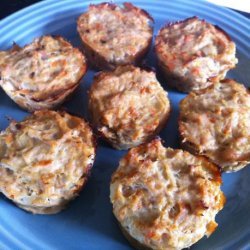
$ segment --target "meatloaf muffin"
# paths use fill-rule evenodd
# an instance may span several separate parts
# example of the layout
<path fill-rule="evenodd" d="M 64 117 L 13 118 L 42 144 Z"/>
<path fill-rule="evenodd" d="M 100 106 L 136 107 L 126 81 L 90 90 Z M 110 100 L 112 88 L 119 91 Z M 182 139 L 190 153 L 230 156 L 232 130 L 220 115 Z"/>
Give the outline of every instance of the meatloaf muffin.
<path fill-rule="evenodd" d="M 166 93 L 157 80 L 154 72 L 152 71 L 132 66 L 119 66 L 114 72 L 102 72 L 96 76 L 89 92 L 89 110 L 93 124 L 104 138 L 114 147 L 118 149 L 126 149 L 140 144 L 150 139 L 159 132 L 164 125 L 170 113 L 170 104 Z"/>
<path fill-rule="evenodd" d="M 77 24 L 77 29 L 82 41 L 84 50 L 92 66 L 103 69 L 113 69 L 115 66 L 120 65 L 139 63 L 149 49 L 151 44 L 153 32 L 152 24 L 153 20 L 147 12 L 134 6 L 130 3 L 124 3 L 123 6 L 119 6 L 113 3 L 102 3 L 95 5 L 90 5 L 88 11 L 82 14 L 79 18 Z"/>
<path fill-rule="evenodd" d="M 156 38 L 155 45 L 155 49 L 158 60 L 159 67 L 165 76 L 169 85 L 176 88 L 180 91 L 187 92 L 194 90 L 202 89 L 225 77 L 228 70 L 235 67 L 237 60 L 235 56 L 235 44 L 225 32 L 217 26 L 210 24 L 203 20 L 199 20 L 196 16 L 182 21 L 168 24 L 160 30 Z"/>
<path fill-rule="evenodd" d="M 0 191 L 7 197 L 23 209 L 33 213 L 42 214 L 51 214 L 56 213 L 63 209 L 69 201 L 75 198 L 79 193 L 86 182 L 95 157 L 95 144 L 92 132 L 87 123 L 82 119 L 63 112 L 47 111 L 37 111 L 22 122 L 12 122 L 6 130 L 0 133 Z"/>
<path fill-rule="evenodd" d="M 250 92 L 243 85 L 228 79 L 216 83 L 208 88 L 190 93 L 187 97 L 182 100 L 180 104 L 180 108 L 179 129 L 182 141 L 184 147 L 194 153 L 202 154 L 206 156 L 221 167 L 223 171 L 231 172 L 239 170 L 250 163 Z"/>
<path fill-rule="evenodd" d="M 0 73 L 1 79 L 0 84 L 4 90 L 18 105 L 27 110 L 31 111 L 45 109 L 51 109 L 60 104 L 75 90 L 86 71 L 86 63 L 84 55 L 77 49 L 72 47 L 72 45 L 61 37 L 44 36 L 34 40 L 32 43 L 21 48 L 16 45 L 8 51 L 4 51 L 0 52 Z"/>
<path fill-rule="evenodd" d="M 225 199 L 220 187 L 222 182 L 219 169 L 205 158 L 201 157 L 195 156 L 185 151 L 166 148 L 162 145 L 160 139 L 155 139 L 149 143 L 130 150 L 126 156 L 121 160 L 118 168 L 115 172 L 112 177 L 110 189 L 111 193 L 110 198 L 113 205 L 113 211 L 125 235 L 132 244 L 138 249 L 181 249 L 189 247 L 201 239 L 204 235 L 209 236 L 216 228 L 215 216 L 221 210 L 224 205 Z"/>

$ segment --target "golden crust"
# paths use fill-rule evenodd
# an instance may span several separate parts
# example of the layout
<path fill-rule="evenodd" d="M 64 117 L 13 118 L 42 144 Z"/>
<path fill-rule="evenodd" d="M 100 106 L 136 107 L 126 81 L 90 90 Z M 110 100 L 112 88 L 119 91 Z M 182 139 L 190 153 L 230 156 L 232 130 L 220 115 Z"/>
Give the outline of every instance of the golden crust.
<path fill-rule="evenodd" d="M 138 64 L 147 53 L 150 47 L 152 39 L 153 31 L 151 24 L 153 20 L 147 12 L 141 9 L 136 7 L 130 3 L 124 3 L 122 7 L 112 3 L 103 3 L 95 5 L 90 5 L 88 11 L 84 13 L 78 18 L 77 29 L 82 41 L 83 47 L 87 57 L 92 66 L 102 69 L 114 69 L 117 65 L 134 64 Z"/>
<path fill-rule="evenodd" d="M 183 147 L 193 153 L 205 155 L 211 160 L 220 166 L 222 170 L 228 172 L 237 171 L 244 167 L 250 163 L 250 95 L 248 90 L 242 85 L 232 80 L 226 79 L 200 91 L 192 92 L 185 98 L 181 101 L 180 106 L 179 129 Z"/>
<path fill-rule="evenodd" d="M 170 104 L 166 93 L 157 80 L 154 72 L 131 66 L 121 66 L 112 72 L 102 72 L 96 76 L 89 92 L 89 110 L 93 124 L 104 138 L 114 147 L 118 149 L 125 149 L 136 146 L 153 138 L 159 132 L 166 122 L 170 112 Z"/>
<path fill-rule="evenodd" d="M 139 249 L 180 249 L 188 247 L 195 243 L 205 235 L 209 236 L 216 228 L 215 216 L 223 207 L 225 202 L 225 198 L 220 188 L 222 182 L 220 172 L 217 166 L 210 162 L 204 157 L 195 156 L 185 151 L 168 148 L 164 148 L 161 143 L 160 139 L 156 139 L 147 144 L 144 144 L 130 150 L 121 160 L 118 168 L 112 176 L 110 190 L 110 197 L 114 214 L 123 229 L 125 236 Z"/>
<path fill-rule="evenodd" d="M 61 37 L 44 36 L 34 40 L 32 43 L 21 48 L 16 45 L 10 50 L 0 52 L 0 71 L 1 79 L 0 84 L 4 90 L 18 105 L 27 110 L 31 111 L 45 109 L 52 109 L 59 105 L 76 89 L 87 69 L 85 57 L 83 55 L 78 49 L 72 47 L 72 45 Z"/>
<path fill-rule="evenodd" d="M 160 30 L 156 38 L 155 47 L 159 67 L 167 80 L 167 83 L 172 87 L 174 87 L 183 92 L 189 92 L 191 91 L 205 88 L 217 81 L 224 78 L 228 70 L 235 67 L 237 60 L 235 56 L 235 52 L 236 48 L 234 42 L 232 42 L 228 34 L 220 28 L 197 18 L 198 17 L 192 17 L 179 22 L 168 24 Z"/>
<path fill-rule="evenodd" d="M 83 119 L 68 114 L 64 112 L 45 111 L 37 111 L 21 122 L 12 122 L 6 130 L 0 133 L 0 191 L 20 207 L 28 211 L 35 213 L 56 213 L 63 209 L 69 201 L 75 198 L 79 193 L 86 182 L 95 157 L 95 143 L 91 129 Z"/>

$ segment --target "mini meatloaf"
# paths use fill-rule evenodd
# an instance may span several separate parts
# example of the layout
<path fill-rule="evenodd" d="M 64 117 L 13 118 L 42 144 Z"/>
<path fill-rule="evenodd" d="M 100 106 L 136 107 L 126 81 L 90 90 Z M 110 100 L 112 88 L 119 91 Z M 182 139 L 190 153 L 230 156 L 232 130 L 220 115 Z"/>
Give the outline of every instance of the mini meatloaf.
<path fill-rule="evenodd" d="M 201 239 L 204 235 L 209 236 L 216 228 L 215 216 L 221 210 L 224 205 L 225 199 L 220 187 L 222 182 L 219 169 L 212 163 L 203 157 L 195 156 L 185 151 L 166 148 L 162 145 L 160 139 L 156 139 L 147 144 L 141 145 L 136 148 L 131 149 L 121 160 L 118 168 L 115 172 L 112 177 L 110 189 L 110 198 L 113 205 L 113 212 L 119 223 L 123 232 L 130 242 L 138 249 L 152 249 L 156 250 L 163 249 L 175 250 L 189 247 Z"/>
<path fill-rule="evenodd" d="M 78 19 L 77 28 L 83 44 L 84 50 L 92 66 L 102 69 L 114 69 L 117 65 L 134 64 L 139 63 L 149 50 L 151 44 L 153 32 L 152 24 L 153 20 L 147 12 L 134 6 L 130 3 L 124 3 L 123 6 L 119 6 L 113 3 L 103 3 L 95 5 L 90 5 L 88 11 L 82 14 Z"/>
<path fill-rule="evenodd" d="M 206 156 L 221 167 L 223 171 L 231 172 L 239 170 L 250 163 L 250 92 L 242 85 L 232 80 L 226 79 L 202 90 L 192 92 L 180 102 L 180 108 L 179 129 L 182 141 L 184 147 L 194 153 L 202 154 Z"/>
<path fill-rule="evenodd" d="M 161 29 L 156 38 L 155 47 L 159 67 L 166 78 L 167 82 L 170 86 L 174 87 L 183 92 L 189 92 L 193 90 L 203 89 L 217 81 L 224 78 L 228 70 L 235 67 L 238 61 L 235 56 L 236 48 L 234 42 L 232 42 L 228 34 L 218 27 L 208 23 L 203 20 L 199 20 L 196 16 L 182 21 L 169 24 Z"/>
<path fill-rule="evenodd" d="M 170 113 L 170 103 L 167 96 L 167 92 L 165 92 L 157 80 L 154 72 L 152 71 L 132 66 L 119 66 L 114 72 L 102 72 L 96 76 L 89 92 L 89 110 L 93 124 L 104 138 L 114 147 L 118 149 L 126 149 L 140 144 L 150 139 L 157 134 L 164 125 Z"/>
<path fill-rule="evenodd" d="M 82 119 L 63 112 L 47 111 L 37 111 L 22 122 L 12 122 L 6 130 L 0 133 L 0 191 L 20 207 L 27 211 L 38 214 L 51 214 L 56 213 L 65 208 L 66 204 L 77 196 L 86 182 L 95 157 L 95 143 L 92 132 L 88 124 Z"/>
<path fill-rule="evenodd" d="M 0 52 L 0 73 L 1 79 L 0 84 L 4 91 L 20 106 L 28 111 L 32 111 L 44 109 L 51 109 L 59 105 L 75 90 L 86 71 L 86 63 L 84 55 L 77 49 L 72 47 L 72 45 L 61 37 L 44 36 L 34 40 L 32 43 L 21 48 L 16 45 L 8 51 L 4 51 Z"/>

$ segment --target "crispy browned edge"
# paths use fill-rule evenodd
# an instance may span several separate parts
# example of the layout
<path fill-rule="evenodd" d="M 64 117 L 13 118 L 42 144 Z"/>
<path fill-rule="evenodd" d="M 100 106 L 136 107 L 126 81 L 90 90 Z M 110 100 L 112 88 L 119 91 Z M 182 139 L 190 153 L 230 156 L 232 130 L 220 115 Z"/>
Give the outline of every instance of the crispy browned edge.
<path fill-rule="evenodd" d="M 153 250 L 153 249 L 149 247 L 144 244 L 141 243 L 130 235 L 126 230 L 120 223 L 118 220 L 117 220 L 119 228 L 120 228 L 122 232 L 125 237 L 133 247 L 139 250 Z"/>
<path fill-rule="evenodd" d="M 85 61 L 82 65 L 79 81 L 73 84 L 70 87 L 66 88 L 62 88 L 54 93 L 49 94 L 51 95 L 45 96 L 41 99 L 36 99 L 34 98 L 30 99 L 38 104 L 31 107 L 24 102 L 15 100 L 10 96 L 11 99 L 18 105 L 23 109 L 30 112 L 38 111 L 39 110 L 54 109 L 56 108 L 64 102 L 69 99 L 75 90 L 80 84 L 82 78 L 83 78 L 87 71 L 88 67 L 86 58 L 85 54 L 81 52 L 80 48 L 75 47 L 67 40 L 63 37 L 58 35 L 47 35 L 39 37 L 40 38 L 48 36 L 53 38 L 57 40 L 61 39 L 69 45 L 80 53 L 82 57 Z M 34 39 L 32 42 L 22 47 L 19 46 L 14 42 L 12 47 L 8 50 L 13 51 L 17 51 L 23 49 L 28 46 L 34 42 Z M 47 104 L 45 108 L 39 104 L 44 102 L 48 102 L 45 104 Z"/>
<path fill-rule="evenodd" d="M 59 106 L 64 102 L 70 99 L 75 90 L 79 85 L 81 81 L 80 79 L 79 82 L 73 86 L 69 87 L 70 88 L 63 89 L 59 92 L 57 94 L 53 94 L 48 97 L 48 99 L 44 99 L 42 100 L 33 98 L 32 101 L 36 102 L 38 104 L 36 105 L 32 105 L 32 107 L 31 107 L 24 102 L 22 102 L 14 100 L 11 98 L 16 104 L 24 110 L 25 110 L 32 113 L 32 112 L 44 110 L 49 109 L 55 109 Z M 48 102 L 46 104 L 50 103 L 48 104 L 50 105 L 44 108 L 40 103 L 43 103 L 44 101 Z M 59 102 L 58 99 L 61 99 Z"/>
<path fill-rule="evenodd" d="M 181 146 L 183 149 L 188 151 L 193 154 L 197 156 L 202 156 L 208 158 L 212 163 L 212 161 L 213 160 L 206 156 L 206 154 L 199 151 L 198 146 L 193 143 L 189 142 L 183 135 L 180 128 L 180 121 L 178 121 L 178 125 L 179 129 Z M 224 172 L 229 173 L 238 171 L 247 166 L 250 163 L 237 161 L 236 162 L 231 164 L 232 165 L 225 166 L 221 166 L 216 162 L 213 161 L 214 164 L 218 165 L 218 166 L 222 172 Z"/>
<path fill-rule="evenodd" d="M 199 151 L 199 145 L 197 145 L 189 141 L 188 138 L 184 137 L 183 133 L 184 134 L 182 129 L 181 128 L 181 105 L 182 101 L 187 97 L 183 98 L 179 104 L 180 113 L 178 119 L 178 127 L 180 144 L 182 149 L 186 150 L 192 154 L 197 156 L 201 156 L 208 159 L 208 160 L 214 164 L 223 172 L 229 173 L 238 171 L 245 167 L 245 166 L 249 164 L 249 162 L 247 163 L 237 161 L 233 164 L 229 166 L 220 166 L 217 162 L 211 161 L 213 160 L 208 157 L 207 157 L 205 153 Z M 220 82 L 228 83 L 232 80 L 230 79 L 224 79 Z M 199 93 L 205 92 L 207 90 L 206 89 L 211 87 L 212 86 L 208 86 L 207 88 L 203 89 L 199 90 Z M 250 93 L 250 92 L 247 88 L 246 91 Z M 191 91 L 194 93 L 197 91 Z"/>
<path fill-rule="evenodd" d="M 111 140 L 110 140 L 103 135 L 99 130 L 100 137 L 104 139 L 106 141 L 114 148 L 118 150 L 126 150 L 140 145 L 151 141 L 161 130 L 166 124 L 168 119 L 170 115 L 171 109 L 166 115 L 162 121 L 158 126 L 156 130 L 151 134 L 145 138 L 142 142 L 138 143 L 132 143 L 122 144 L 117 141 Z"/>
<path fill-rule="evenodd" d="M 70 113 L 72 112 L 68 112 L 61 110 L 57 110 L 59 111 L 53 111 L 62 115 L 67 114 L 74 117 L 79 118 L 81 121 L 86 123 L 92 133 L 92 142 L 94 146 L 94 152 L 95 150 L 93 164 L 88 164 L 86 171 L 83 175 L 79 180 L 78 184 L 77 189 L 75 189 L 72 197 L 68 200 L 62 200 L 62 203 L 59 205 L 47 207 L 26 206 L 11 200 L 11 201 L 19 207 L 28 212 L 30 212 L 34 214 L 41 214 L 41 215 L 45 214 L 49 215 L 58 213 L 63 210 L 66 209 L 70 202 L 79 196 L 81 191 L 82 191 L 87 183 L 88 179 L 90 178 L 91 172 L 92 167 L 93 167 L 96 156 L 97 145 L 97 141 L 93 131 L 92 127 L 84 118 L 77 115 Z M 52 110 L 42 110 L 40 111 L 36 111 L 39 112 L 49 112 Z M 31 116 L 29 115 L 25 117 L 23 121 Z M 14 123 L 14 120 L 10 121 Z"/>
<path fill-rule="evenodd" d="M 183 20 L 181 20 L 174 22 L 170 22 L 164 25 L 160 30 L 164 29 L 165 28 L 169 27 L 173 25 L 183 23 L 190 20 L 194 19 L 195 20 L 199 20 L 199 18 L 198 16 L 193 16 L 188 18 L 187 18 Z M 214 26 L 217 30 L 225 35 L 228 40 L 228 41 L 232 41 L 232 40 L 228 33 L 219 26 L 217 25 L 211 24 L 213 23 L 208 23 Z M 200 19 L 203 23 L 206 23 L 206 20 L 204 19 Z"/>
<path fill-rule="evenodd" d="M 96 130 L 100 137 L 108 143 L 114 148 L 118 150 L 126 150 L 140 145 L 149 142 L 157 136 L 157 135 L 163 128 L 166 124 L 170 115 L 171 111 L 171 107 L 170 105 L 170 109 L 168 113 L 167 113 L 162 121 L 158 126 L 154 132 L 146 137 L 145 138 L 142 142 L 136 143 L 132 143 L 122 144 L 117 140 L 111 140 L 106 137 L 105 136 L 104 134 L 97 129 Z"/>
<path fill-rule="evenodd" d="M 159 70 L 163 75 L 166 80 L 168 85 L 172 88 L 176 89 L 181 92 L 188 93 L 194 90 L 192 86 L 192 82 L 189 81 L 189 80 L 182 77 L 176 75 L 161 61 L 159 56 L 158 55 L 157 50 L 158 44 L 156 43 L 154 47 L 154 51 L 156 55 L 157 59 L 157 65 Z M 195 20 L 199 20 L 198 16 L 194 16 L 192 17 L 186 18 L 186 19 L 174 22 L 170 22 L 164 25 L 159 31 L 157 35 L 157 38 L 160 34 L 161 30 L 172 26 L 177 24 L 184 23 L 187 21 L 194 19 Z M 226 72 L 231 69 L 227 69 L 222 72 L 216 76 L 212 77 L 211 77 L 207 79 L 210 84 L 207 87 L 224 78 L 225 76 L 225 72 Z M 232 40 L 228 34 L 221 28 L 217 25 L 210 24 L 213 25 L 217 31 L 221 33 L 226 37 L 229 42 L 232 41 Z M 200 20 L 204 23 L 207 22 L 203 19 Z"/>
<path fill-rule="evenodd" d="M 189 93 L 194 90 L 192 86 L 192 82 L 187 79 L 180 77 L 174 74 L 163 64 L 159 58 L 157 60 L 157 64 L 159 72 L 163 75 L 164 79 L 166 79 L 166 84 L 170 87 L 184 93 Z M 224 70 L 222 73 L 217 75 L 217 76 L 210 78 L 208 80 L 209 85 L 204 88 L 206 88 L 210 86 L 216 82 L 220 80 L 224 77 Z"/>
<path fill-rule="evenodd" d="M 116 67 L 120 65 L 125 65 L 130 64 L 139 65 L 142 61 L 149 51 L 151 46 L 153 35 L 153 26 L 152 28 L 151 37 L 148 41 L 147 46 L 132 57 L 131 58 L 129 62 L 123 63 L 116 63 L 106 60 L 102 55 L 95 51 L 95 48 L 90 47 L 87 43 L 85 43 L 79 31 L 79 26 L 80 19 L 80 15 L 77 20 L 77 30 L 79 35 L 81 39 L 82 44 L 84 53 L 88 59 L 88 63 L 91 67 L 95 69 L 112 70 Z M 124 6 L 124 7 L 131 10 L 136 9 L 134 10 L 139 10 L 140 13 L 148 18 L 154 23 L 154 19 L 150 16 L 150 14 L 144 10 L 134 6 L 133 4 L 126 2 L 125 1 Z M 104 6 L 107 5 L 112 9 L 116 8 L 117 4 L 104 2 L 104 3 L 99 4 L 95 5 L 96 7 L 100 9 Z"/>
<path fill-rule="evenodd" d="M 169 103 L 169 110 L 156 129 L 153 134 L 148 135 L 142 143 L 132 143 L 122 144 L 118 142 L 120 141 L 115 140 L 111 140 L 106 137 L 105 136 L 102 132 L 98 130 L 97 124 L 94 123 L 92 110 L 90 106 L 90 102 L 88 102 L 88 112 L 91 123 L 94 128 L 95 131 L 99 136 L 101 138 L 108 143 L 114 148 L 120 150 L 125 150 L 148 142 L 152 140 L 163 128 L 166 124 L 172 111 L 171 102 L 169 98 L 168 97 Z M 94 79 L 90 89 L 88 93 L 89 99 L 90 101 L 90 94 L 94 85 L 95 81 L 101 81 L 108 74 L 109 76 L 110 72 L 108 71 L 102 71 L 97 73 L 94 77 Z M 138 67 L 142 70 L 155 73 L 154 69 L 149 67 Z M 134 67 L 132 66 L 126 65 L 128 66 L 120 66 L 123 67 Z M 116 70 L 112 70 L 113 73 Z"/>
<path fill-rule="evenodd" d="M 206 162 L 207 163 L 206 166 L 212 173 L 214 177 L 212 181 L 213 181 L 220 184 L 221 186 L 222 182 L 221 171 L 219 167 L 208 159 L 207 157 L 199 155 L 197 155 L 190 153 L 193 155 L 197 158 L 201 160 L 202 162 Z M 138 241 L 128 233 L 126 229 L 121 225 L 120 221 L 116 218 L 115 213 L 114 215 L 121 230 L 126 239 L 129 241 L 132 246 L 139 250 L 153 250 L 153 249 L 144 244 L 143 244 Z M 221 194 L 219 204 L 219 210 L 221 210 L 224 206 L 226 202 L 226 198 L 223 192 L 221 192 Z M 212 225 L 214 226 L 208 229 L 209 236 L 216 230 L 217 226 L 218 225 Z M 151 141 L 160 141 L 162 144 L 163 140 L 159 137 L 156 137 Z M 139 146 L 142 147 L 148 143 L 144 143 Z"/>

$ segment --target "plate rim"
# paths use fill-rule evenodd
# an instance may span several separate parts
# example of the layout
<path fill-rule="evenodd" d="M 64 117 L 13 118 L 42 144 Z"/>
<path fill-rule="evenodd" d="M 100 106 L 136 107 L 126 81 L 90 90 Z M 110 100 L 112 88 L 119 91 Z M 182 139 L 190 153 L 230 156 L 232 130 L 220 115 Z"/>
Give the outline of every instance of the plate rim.
<path fill-rule="evenodd" d="M 55 5 L 64 5 L 67 3 L 72 3 L 76 2 L 80 2 L 76 0 L 65 0 L 61 2 L 62 1 L 50 0 L 46 0 L 31 5 L 16 12 L 0 20 L 0 33 L 6 23 L 11 22 L 16 19 L 18 19 L 18 18 L 26 13 L 41 9 L 41 7 L 48 7 L 48 8 Z M 221 11 L 225 11 L 229 13 L 233 13 L 234 15 L 239 17 L 246 22 L 250 22 L 250 20 L 246 17 L 235 11 L 221 6 L 218 6 L 212 3 L 203 0 L 196 3 L 198 4 L 202 4 L 213 7 L 214 8 L 220 9 Z M 102 2 L 104 1 L 96 0 L 92 0 L 94 1 L 87 1 L 82 3 L 83 5 L 87 5 L 91 3 L 95 3 Z M 139 3 L 143 3 L 142 4 L 147 2 L 147 0 L 133 0 L 130 2 L 135 2 L 135 4 Z M 239 242 L 245 238 L 246 238 L 244 234 L 243 236 L 238 239 L 237 242 Z M 182 0 L 178 2 L 184 2 L 188 3 L 193 0 Z M 0 238 L 0 243 L 4 245 L 4 243 Z M 5 226 L 0 225 L 0 229 L 4 227 Z M 4 31 L 8 26 L 8 25 L 4 27 Z M 245 246 L 249 246 L 247 241 Z M 113 1 L 116 2 L 121 2 L 119 1 Z M 246 236 L 249 233 L 247 232 Z"/>

